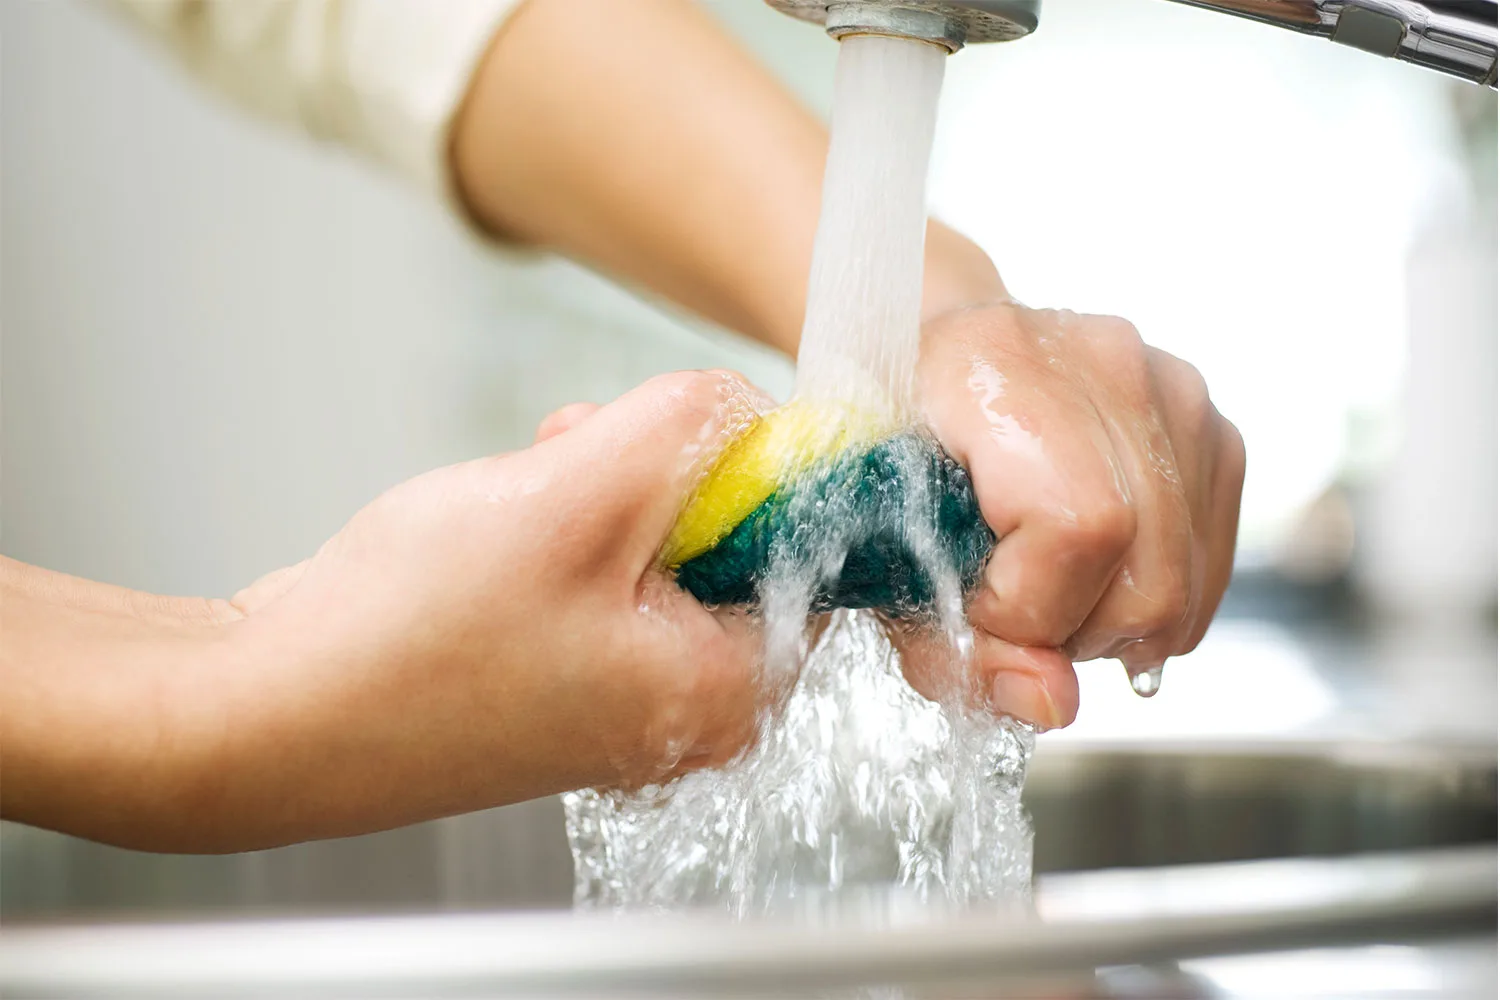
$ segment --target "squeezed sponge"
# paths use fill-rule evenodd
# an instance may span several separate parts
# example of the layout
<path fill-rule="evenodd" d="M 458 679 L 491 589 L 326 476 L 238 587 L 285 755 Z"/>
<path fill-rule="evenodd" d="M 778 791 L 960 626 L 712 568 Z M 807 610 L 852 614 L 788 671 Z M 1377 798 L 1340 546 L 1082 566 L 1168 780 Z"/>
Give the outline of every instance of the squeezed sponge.
<path fill-rule="evenodd" d="M 911 430 L 893 432 L 847 411 L 794 403 L 768 414 L 727 448 L 689 502 L 663 554 L 681 586 L 705 604 L 753 604 L 772 561 L 819 568 L 811 609 L 872 608 L 896 617 L 915 617 L 932 607 L 938 593 L 932 570 L 954 573 L 965 592 L 977 582 L 995 538 L 983 519 L 967 472 L 927 434 Z M 830 554 L 844 553 L 841 565 L 828 564 Z"/>

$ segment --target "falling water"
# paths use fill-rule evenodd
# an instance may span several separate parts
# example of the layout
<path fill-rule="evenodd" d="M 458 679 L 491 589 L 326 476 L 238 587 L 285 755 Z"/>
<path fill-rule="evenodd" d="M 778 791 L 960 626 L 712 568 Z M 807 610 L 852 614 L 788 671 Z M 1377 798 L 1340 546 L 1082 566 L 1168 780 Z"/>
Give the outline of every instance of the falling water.
<path fill-rule="evenodd" d="M 905 422 L 911 415 L 912 381 L 918 359 L 926 215 L 926 177 L 946 59 L 945 51 L 930 44 L 877 36 L 856 36 L 841 44 L 834 94 L 834 116 L 798 362 L 797 391 L 800 396 L 849 403 Z"/>
<path fill-rule="evenodd" d="M 1031 830 L 1020 805 L 1020 790 L 1033 741 L 1030 729 L 973 712 L 958 695 L 936 704 L 913 692 L 880 622 L 871 612 L 838 611 L 815 636 L 808 609 L 819 582 L 837 576 L 847 552 L 854 509 L 834 497 L 801 514 L 814 537 L 802 539 L 795 556 L 774 554 L 759 599 L 766 630 L 765 679 L 769 689 L 792 691 L 763 721 L 759 740 L 743 759 L 721 771 L 703 772 L 637 794 L 581 792 L 565 796 L 579 905 L 613 907 L 724 906 L 738 914 L 790 911 L 816 920 L 832 915 L 893 920 L 906 905 L 927 913 L 937 904 L 1027 900 L 1031 873 Z M 946 54 L 925 43 L 860 35 L 840 44 L 832 134 L 798 370 L 798 396 L 855 407 L 895 430 L 913 420 L 912 385 L 919 345 L 926 174 Z M 936 627 L 946 632 L 958 675 L 972 651 L 957 574 L 936 538 L 909 524 L 903 541 L 937 585 Z M 905 476 L 911 490 L 924 489 L 924 475 Z"/>

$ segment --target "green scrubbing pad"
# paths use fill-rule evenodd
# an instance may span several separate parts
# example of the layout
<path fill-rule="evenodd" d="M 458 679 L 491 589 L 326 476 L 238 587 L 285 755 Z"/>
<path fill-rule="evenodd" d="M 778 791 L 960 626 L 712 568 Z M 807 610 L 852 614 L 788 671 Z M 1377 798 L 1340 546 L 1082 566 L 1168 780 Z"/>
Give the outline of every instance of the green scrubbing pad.
<path fill-rule="evenodd" d="M 908 431 L 867 444 L 849 447 L 833 457 L 810 463 L 789 477 L 714 546 L 677 566 L 678 583 L 706 604 L 752 604 L 773 561 L 789 560 L 793 565 L 815 564 L 826 551 L 846 551 L 841 567 L 831 567 L 813 595 L 814 612 L 839 608 L 873 608 L 897 617 L 912 617 L 933 605 L 937 587 L 926 565 L 947 563 L 965 591 L 977 583 L 995 538 L 982 517 L 968 473 L 928 435 Z M 912 538 L 929 551 L 920 560 L 909 543 Z"/>

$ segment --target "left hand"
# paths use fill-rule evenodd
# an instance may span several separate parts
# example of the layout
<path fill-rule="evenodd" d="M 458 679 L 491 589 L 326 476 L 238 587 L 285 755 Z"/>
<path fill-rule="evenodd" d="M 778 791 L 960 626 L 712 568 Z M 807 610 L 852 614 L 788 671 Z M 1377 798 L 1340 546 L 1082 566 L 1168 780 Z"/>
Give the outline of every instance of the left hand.
<path fill-rule="evenodd" d="M 1212 405 L 1203 379 L 1191 365 L 1143 343 L 1135 328 L 1121 319 L 1026 308 L 1007 303 L 951 311 L 926 324 L 918 384 L 925 416 L 946 448 L 971 471 L 981 510 L 999 539 L 968 610 L 977 643 L 969 683 L 980 704 L 1046 728 L 1065 726 L 1077 715 L 1079 696 L 1073 661 L 1118 656 L 1132 673 L 1155 667 L 1199 644 L 1227 587 L 1233 559 L 1246 456 L 1237 430 Z M 950 656 L 929 637 L 904 636 L 902 640 L 908 678 L 930 697 L 945 683 Z"/>
<path fill-rule="evenodd" d="M 760 705 L 758 633 L 744 615 L 710 612 L 672 583 L 656 561 L 685 494 L 719 444 L 758 402 L 741 381 L 719 372 L 660 375 L 603 408 L 574 407 L 548 418 L 533 448 L 433 470 L 390 489 L 359 512 L 310 559 L 261 579 L 229 601 L 162 598 L 81 581 L 0 559 L 0 750 L 6 762 L 0 816 L 126 847 L 193 852 L 259 849 L 312 838 L 354 835 L 588 786 L 635 788 L 730 760 L 754 738 Z"/>

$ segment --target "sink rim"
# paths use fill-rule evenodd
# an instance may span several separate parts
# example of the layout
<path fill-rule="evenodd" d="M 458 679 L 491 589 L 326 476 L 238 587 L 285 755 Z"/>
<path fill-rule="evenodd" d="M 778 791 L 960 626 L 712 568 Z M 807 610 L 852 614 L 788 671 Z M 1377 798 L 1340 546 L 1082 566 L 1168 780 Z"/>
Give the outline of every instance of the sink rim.
<path fill-rule="evenodd" d="M 300 989 L 320 995 L 472 997 L 486 994 L 597 995 L 608 990 L 742 994 L 751 989 L 825 988 L 882 982 L 1010 984 L 1091 976 L 1096 967 L 1390 940 L 1412 940 L 1494 929 L 1496 897 L 1496 852 L 1487 847 L 1326 859 L 1301 859 L 1234 863 L 1235 876 L 1248 884 L 1266 879 L 1295 890 L 1306 879 L 1322 880 L 1319 892 L 1292 892 L 1300 906 L 1261 896 L 1236 907 L 1215 906 L 1140 917 L 1068 915 L 1052 920 L 978 911 L 898 927 L 811 927 L 790 922 L 732 921 L 724 914 L 433 914 L 421 916 L 139 924 L 11 926 L 0 940 L 0 988 L 15 995 L 88 997 L 257 996 Z M 1131 876 L 1155 883 L 1217 877 L 1221 866 L 1209 865 Z"/>
<path fill-rule="evenodd" d="M 1439 761 L 1479 766 L 1494 766 L 1500 759 L 1500 745 L 1464 737 L 1447 740 L 1406 741 L 1389 739 L 1305 736 L 1293 737 L 1249 737 L 1245 736 L 1129 739 L 1115 738 L 1065 738 L 1049 741 L 1044 734 L 1037 742 L 1030 764 L 1051 759 L 1082 756 L 1240 758 L 1316 758 L 1338 763 L 1391 766 L 1425 766 Z"/>

